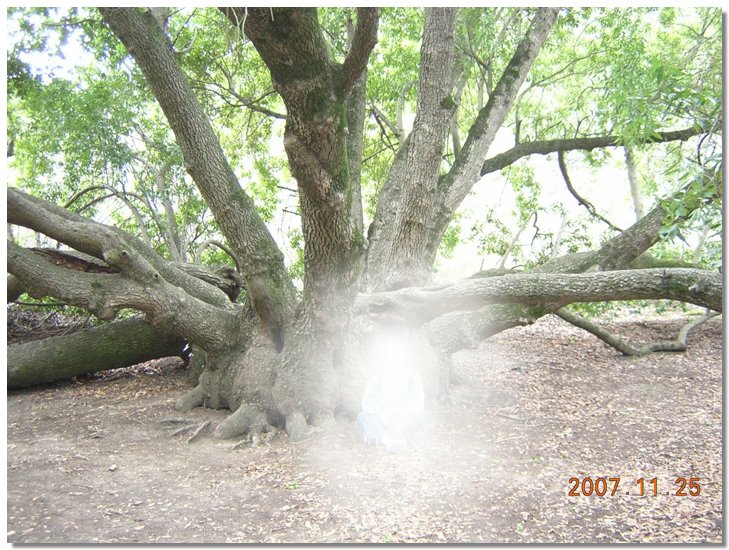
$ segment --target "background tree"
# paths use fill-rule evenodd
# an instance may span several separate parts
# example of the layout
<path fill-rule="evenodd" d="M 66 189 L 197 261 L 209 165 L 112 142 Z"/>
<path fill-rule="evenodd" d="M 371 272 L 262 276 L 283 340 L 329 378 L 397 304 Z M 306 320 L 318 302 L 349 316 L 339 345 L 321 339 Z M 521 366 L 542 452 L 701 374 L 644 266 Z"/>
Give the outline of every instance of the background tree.
<path fill-rule="evenodd" d="M 8 222 L 33 229 L 78 251 L 71 258 L 8 243 L 8 272 L 33 296 L 53 296 L 109 320 L 122 307 L 144 312 L 147 326 L 172 346 L 184 337 L 205 361 L 197 387 L 177 403 L 181 410 L 203 405 L 235 411 L 216 431 L 223 438 L 283 423 L 292 439 L 305 437 L 309 425 L 329 422 L 335 411 L 356 413 L 366 376 L 366 354 L 382 327 L 405 327 L 417 346 L 430 398 L 445 392 L 451 379 L 449 354 L 506 328 L 530 322 L 574 302 L 669 298 L 721 311 L 721 275 L 696 269 L 647 269 L 644 253 L 662 238 L 671 239 L 702 217 L 717 226 L 721 199 L 720 12 L 700 11 L 509 9 L 341 10 L 238 8 L 184 11 L 102 8 L 96 13 L 44 11 L 17 11 L 21 37 L 36 23 L 44 29 L 81 27 L 97 64 L 79 77 L 42 80 L 23 64 L 21 51 L 45 46 L 17 41 L 10 55 L 9 129 L 23 186 L 72 208 L 82 192 L 93 201 L 119 199 L 133 217 L 113 228 L 13 188 L 8 190 Z M 566 185 L 592 218 L 609 222 L 570 180 L 567 151 L 584 151 L 588 162 L 609 163 L 608 147 L 626 146 L 638 157 L 694 139 L 695 143 L 666 150 L 677 159 L 674 188 L 657 190 L 664 198 L 623 232 L 613 225 L 598 247 L 560 255 L 562 236 L 552 240 L 550 254 L 528 258 L 523 274 L 503 269 L 529 224 L 537 225 L 542 185 L 527 157 L 556 154 Z M 442 244 L 456 242 L 459 208 L 477 183 L 503 171 L 516 196 L 515 234 L 501 238 L 499 269 L 444 287 L 429 287 Z M 300 292 L 289 272 L 280 246 L 269 229 L 280 186 L 297 197 L 297 228 L 287 233 L 303 244 Z M 231 281 L 185 264 L 193 248 L 217 240 L 235 263 L 246 291 L 242 303 L 223 290 Z M 65 344 L 61 337 L 36 356 L 31 346 L 14 350 L 10 386 L 50 379 L 40 360 Z M 489 153 L 500 134 L 511 133 L 515 145 L 497 154 Z M 286 161 L 274 161 L 276 146 L 269 136 L 281 131 Z M 506 229 L 495 211 L 482 217 L 490 227 Z M 46 168 L 34 172 L 33 158 L 46 154 Z M 56 98 L 49 120 L 39 102 Z M 110 332 L 129 335 L 129 326 L 114 323 Z M 680 28 L 669 49 L 658 47 Z M 282 185 L 289 170 L 296 187 Z M 690 59 L 682 53 L 688 44 L 695 49 Z M 78 136 L 100 136 L 79 145 Z M 205 222 L 207 208 L 216 223 Z M 47 176 L 58 169 L 64 179 Z"/>

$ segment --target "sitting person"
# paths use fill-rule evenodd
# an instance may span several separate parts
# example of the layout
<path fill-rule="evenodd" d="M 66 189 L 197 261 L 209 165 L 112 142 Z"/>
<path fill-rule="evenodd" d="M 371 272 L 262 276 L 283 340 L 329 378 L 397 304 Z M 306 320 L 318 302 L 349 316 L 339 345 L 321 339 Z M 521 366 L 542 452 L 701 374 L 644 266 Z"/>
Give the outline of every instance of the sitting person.
<path fill-rule="evenodd" d="M 362 410 L 356 419 L 363 432 L 365 444 L 383 444 L 389 452 L 403 452 L 407 447 L 407 439 L 423 424 L 424 414 L 424 395 L 422 382 L 418 373 L 403 362 L 397 361 L 386 361 L 367 383 L 362 403 Z"/>

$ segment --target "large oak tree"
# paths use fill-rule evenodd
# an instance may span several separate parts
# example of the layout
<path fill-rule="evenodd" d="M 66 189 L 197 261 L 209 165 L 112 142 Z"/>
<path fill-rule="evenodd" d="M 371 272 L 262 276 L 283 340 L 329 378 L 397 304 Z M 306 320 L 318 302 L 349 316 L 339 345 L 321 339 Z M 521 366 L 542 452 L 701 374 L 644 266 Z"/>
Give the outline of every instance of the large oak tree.
<path fill-rule="evenodd" d="M 480 179 L 532 154 L 558 153 L 564 169 L 564 152 L 612 147 L 632 139 L 635 145 L 681 141 L 718 130 L 698 117 L 687 127 L 640 133 L 630 126 L 623 134 L 580 135 L 519 139 L 509 151 L 488 155 L 498 133 L 516 107 L 527 110 L 524 93 L 531 70 L 560 15 L 558 8 L 514 11 L 489 43 L 491 57 L 483 59 L 475 50 L 459 39 L 459 24 L 472 24 L 473 12 L 461 18 L 455 8 L 425 8 L 416 82 L 403 90 L 416 93 L 413 127 L 405 134 L 401 119 L 393 122 L 366 100 L 367 69 L 378 40 L 379 9 L 359 8 L 349 27 L 345 54 L 337 61 L 315 8 L 221 8 L 227 31 L 236 41 L 248 40 L 259 54 L 286 115 L 242 97 L 238 109 L 254 109 L 259 115 L 285 119 L 283 142 L 290 172 L 296 181 L 304 247 L 303 291 L 298 293 L 279 248 L 253 200 L 241 186 L 208 113 L 170 38 L 165 9 L 99 8 L 102 19 L 136 63 L 171 128 L 184 165 L 225 240 L 223 246 L 236 261 L 237 270 L 219 271 L 186 262 L 170 200 L 165 203 L 168 259 L 154 250 L 150 238 L 103 224 L 15 188 L 8 189 L 8 222 L 40 232 L 76 251 L 72 253 L 25 248 L 8 240 L 8 283 L 14 295 L 51 296 L 110 320 L 124 307 L 144 313 L 144 319 L 114 322 L 83 332 L 9 347 L 9 385 L 18 387 L 79 374 L 73 366 L 86 356 L 88 372 L 182 352 L 183 340 L 192 345 L 201 370 L 197 386 L 176 403 L 182 411 L 201 405 L 232 410 L 216 434 L 226 437 L 283 425 L 294 440 L 307 436 L 309 425 L 330 422 L 335 412 L 356 413 L 367 376 L 367 354 L 380 331 L 404 329 L 414 344 L 430 398 L 444 394 L 451 380 L 450 354 L 506 328 L 525 324 L 574 302 L 668 298 L 722 311 L 722 275 L 694 268 L 656 267 L 645 254 L 670 228 L 704 205 L 721 200 L 720 171 L 701 165 L 701 193 L 663 203 L 594 250 L 557 257 L 520 273 L 501 270 L 435 288 L 430 282 L 439 247 L 462 202 Z M 394 156 L 378 188 L 371 223 L 364 228 L 362 179 L 365 120 L 370 112 L 396 139 Z M 457 127 L 470 64 L 480 68 L 479 101 L 462 142 Z M 166 197 L 168 162 L 152 171 Z M 242 285 L 245 299 L 235 301 Z"/>

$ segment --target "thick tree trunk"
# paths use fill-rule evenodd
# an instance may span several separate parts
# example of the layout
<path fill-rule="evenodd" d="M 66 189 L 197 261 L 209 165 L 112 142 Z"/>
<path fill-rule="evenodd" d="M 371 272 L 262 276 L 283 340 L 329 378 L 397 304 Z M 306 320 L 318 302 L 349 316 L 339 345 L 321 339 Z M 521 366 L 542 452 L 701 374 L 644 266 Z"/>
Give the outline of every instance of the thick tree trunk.
<path fill-rule="evenodd" d="M 367 284 L 370 289 L 390 289 L 424 283 L 431 277 L 432 263 L 422 254 L 432 228 L 429 220 L 450 122 L 456 107 L 451 94 L 454 83 L 453 66 L 455 55 L 455 31 L 456 9 L 427 8 L 420 57 L 420 69 L 416 116 L 412 131 L 403 144 L 391 168 L 379 199 L 376 214 L 369 231 L 369 246 L 367 258 Z"/>
<path fill-rule="evenodd" d="M 459 205 L 480 177 L 480 170 L 487 152 L 515 101 L 518 91 L 557 17 L 558 10 L 554 8 L 540 9 L 485 106 L 479 113 L 457 158 L 448 174 L 440 176 L 441 157 L 451 118 L 456 107 L 450 92 L 454 83 L 451 69 L 455 46 L 449 14 L 440 8 L 431 8 L 426 13 L 426 25 L 421 53 L 421 70 L 417 115 L 413 130 L 396 157 L 381 193 L 377 211 L 369 232 L 370 242 L 367 259 L 367 283 L 370 290 L 390 289 L 428 281 L 442 237 Z"/>
<path fill-rule="evenodd" d="M 350 102 L 350 95 L 361 79 L 376 39 L 378 14 L 376 9 L 359 9 L 357 26 L 352 35 L 350 50 L 342 66 L 332 62 L 314 9 L 223 8 L 224 12 L 235 26 L 242 27 L 270 70 L 274 87 L 286 104 L 287 116 L 284 143 L 292 174 L 296 179 L 299 191 L 302 226 L 305 244 L 304 255 L 305 266 L 303 303 L 289 330 L 280 365 L 276 368 L 272 396 L 276 410 L 285 416 L 287 430 L 293 439 L 304 437 L 307 431 L 307 417 L 314 420 L 331 415 L 338 403 L 339 378 L 334 365 L 334 355 L 348 329 L 351 307 L 359 282 L 364 241 L 361 231 L 361 215 L 351 202 L 359 199 L 358 179 L 353 183 L 349 172 L 353 165 L 347 154 L 361 155 L 361 128 L 353 128 L 355 134 L 351 143 L 348 116 L 349 107 L 356 105 L 361 90 L 355 90 L 354 100 Z M 222 428 L 227 435 L 240 429 L 239 416 L 244 424 L 250 420 L 250 406 L 244 404 Z"/>
<path fill-rule="evenodd" d="M 650 215 L 598 251 L 554 262 L 543 271 L 466 281 L 438 288 L 410 288 L 357 296 L 364 239 L 357 209 L 356 158 L 360 153 L 360 120 L 347 115 L 362 100 L 357 87 L 377 36 L 377 10 L 360 8 L 347 59 L 341 65 L 332 61 L 314 9 L 221 8 L 231 21 L 242 28 L 262 57 L 287 108 L 285 147 L 299 190 L 305 246 L 304 300 L 298 305 L 279 252 L 229 167 L 213 130 L 179 68 L 168 40 L 153 17 L 137 9 L 101 8 L 105 20 L 137 60 L 174 131 L 188 169 L 216 217 L 241 266 L 252 308 L 232 303 L 219 289 L 160 257 L 136 239 L 13 190 L 8 191 L 9 221 L 39 230 L 105 262 L 113 273 L 75 272 L 10 242 L 7 268 L 35 294 L 50 295 L 108 317 L 124 306 L 143 311 L 152 325 L 169 330 L 175 343 L 183 336 L 203 348 L 198 356 L 205 365 L 196 388 L 177 402 L 181 410 L 201 405 L 235 411 L 217 430 L 218 436 L 229 437 L 274 425 L 285 426 L 293 441 L 307 435 L 308 425 L 326 423 L 336 410 L 357 413 L 368 373 L 368 352 L 377 344 L 379 324 L 401 332 L 415 350 L 409 359 L 422 368 L 429 395 L 438 396 L 447 388 L 450 374 L 441 356 L 499 330 L 524 323 L 571 302 L 637 298 L 673 298 L 721 310 L 721 276 L 697 270 L 656 270 L 563 274 L 550 271 L 582 271 L 597 264 L 603 269 L 622 269 L 654 242 L 661 215 Z M 370 288 L 398 287 L 426 279 L 441 237 L 456 207 L 480 175 L 484 158 L 556 16 L 557 9 L 541 9 L 473 126 L 450 174 L 440 178 L 441 156 L 455 106 L 451 93 L 455 10 L 434 8 L 427 10 L 417 114 L 413 133 L 405 139 L 386 182 L 370 234 Z M 458 334 L 446 333 L 456 309 L 466 310 L 471 323 Z M 111 354 L 117 349 L 109 343 L 100 353 Z M 137 350 L 149 349 L 146 343 L 128 344 Z M 286 340 L 280 339 L 281 328 L 287 327 Z M 428 339 L 442 341 L 435 350 Z M 136 360 L 127 353 L 123 362 Z"/>
<path fill-rule="evenodd" d="M 61 336 L 56 336 L 8 346 L 8 362 L 7 381 L 9 389 L 22 388 L 72 378 L 76 376 L 129 366 L 153 359 L 172 356 L 182 356 L 185 341 L 179 337 L 165 335 L 141 319 L 131 319 L 111 323 Z"/>

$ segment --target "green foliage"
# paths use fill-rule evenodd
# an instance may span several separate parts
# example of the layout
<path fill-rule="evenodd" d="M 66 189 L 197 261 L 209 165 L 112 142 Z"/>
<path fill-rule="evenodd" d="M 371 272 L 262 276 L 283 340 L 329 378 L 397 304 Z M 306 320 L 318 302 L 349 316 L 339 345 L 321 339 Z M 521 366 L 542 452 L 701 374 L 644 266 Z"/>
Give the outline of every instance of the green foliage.
<path fill-rule="evenodd" d="M 461 240 L 462 229 L 459 220 L 460 216 L 456 215 L 451 223 L 446 230 L 439 246 L 438 253 L 444 258 L 449 259 L 453 257 L 456 247 Z"/>
<path fill-rule="evenodd" d="M 534 212 L 539 211 L 539 201 L 541 189 L 539 182 L 535 177 L 534 171 L 531 165 L 527 162 L 519 162 L 504 169 L 502 173 L 515 192 L 516 209 L 511 214 L 521 223 L 525 222 Z"/>
<path fill-rule="evenodd" d="M 165 256 L 170 254 L 164 203 L 169 201 L 188 253 L 191 257 L 197 242 L 216 235 L 217 227 L 182 165 L 182 157 L 165 118 L 148 89 L 147 83 L 121 44 L 102 23 L 97 11 L 84 9 L 12 9 L 9 60 L 8 136 L 14 141 L 15 155 L 11 162 L 17 176 L 16 184 L 63 205 L 79 190 L 91 186 L 106 186 L 88 193 L 72 204 L 73 209 L 97 216 L 135 234 L 146 228 L 154 247 Z M 264 114 L 240 108 L 245 98 L 266 109 L 282 110 L 280 99 L 271 92 L 270 76 L 252 46 L 240 40 L 231 41 L 221 30 L 231 27 L 218 10 L 173 10 L 168 27 L 173 46 L 182 52 L 178 57 L 214 123 L 221 129 L 220 138 L 227 155 L 266 220 L 272 220 L 278 204 L 278 182 L 286 157 L 270 154 L 273 119 Z M 170 164 L 163 188 L 155 177 L 166 162 Z M 131 207 L 109 192 L 125 193 Z M 130 208 L 137 208 L 142 218 L 132 216 Z M 37 61 L 40 57 L 47 61 L 42 66 Z"/>
<path fill-rule="evenodd" d="M 294 229 L 289 232 L 288 236 L 292 250 L 294 251 L 295 257 L 294 261 L 289 266 L 288 270 L 291 277 L 294 281 L 300 283 L 303 281 L 305 269 L 304 256 L 304 242 L 302 232 L 298 229 Z"/>
<path fill-rule="evenodd" d="M 722 98 L 721 10 L 717 8 L 564 8 L 522 87 L 505 129 L 520 142 L 613 134 L 635 150 L 646 207 L 661 196 L 670 215 L 655 251 L 657 256 L 682 258 L 710 268 L 721 263 L 721 220 L 723 163 L 721 138 Z M 82 188 L 104 185 L 73 202 L 72 208 L 97 217 L 139 234 L 146 230 L 155 249 L 170 256 L 164 205 L 170 204 L 189 255 L 207 237 L 221 238 L 218 227 L 186 172 L 172 132 L 139 70 L 95 10 L 88 8 L 8 8 L 8 135 L 16 150 L 11 165 L 17 185 L 63 205 Z M 274 89 L 269 72 L 252 44 L 215 8 L 172 9 L 168 34 L 181 66 L 217 132 L 228 160 L 265 221 L 272 223 L 281 217 L 281 187 L 294 187 L 282 145 L 284 122 L 285 107 Z M 401 139 L 394 130 L 401 114 L 406 135 L 415 114 L 424 10 L 407 7 L 382 8 L 378 43 L 369 61 L 363 162 L 361 177 L 365 216 L 371 218 Z M 455 33 L 464 92 L 442 98 L 442 104 L 458 103 L 457 124 L 463 138 L 485 103 L 527 29 L 535 8 L 460 8 Z M 526 160 L 502 171 L 514 197 L 514 205 L 486 210 L 468 234 L 455 219 L 444 235 L 439 252 L 448 259 L 462 240 L 475 239 L 482 253 L 503 256 L 532 215 L 559 216 L 559 211 L 544 205 L 550 182 Z M 348 52 L 346 18 L 356 16 L 353 8 L 328 8 L 317 11 L 332 59 L 341 62 Z M 585 215 L 568 221 L 561 236 L 560 253 L 582 251 L 594 247 L 596 228 Z M 516 247 L 509 253 L 523 266 L 539 264 L 555 254 L 556 233 L 537 229 L 529 250 Z M 661 130 L 687 128 L 694 124 L 708 131 L 688 144 L 639 145 Z M 594 168 L 615 167 L 618 151 L 597 149 L 568 157 Z M 290 274 L 301 281 L 304 271 L 302 231 L 295 229 L 286 236 L 294 258 Z M 204 262 L 230 261 L 222 251 L 210 247 L 203 255 Z M 170 166 L 163 187 L 155 176 L 167 162 Z M 126 195 L 129 205 L 110 195 L 110 189 Z M 695 253 L 696 235 L 705 235 L 700 253 Z M 446 159 L 453 161 L 451 144 Z"/>
<path fill-rule="evenodd" d="M 721 96 L 721 46 L 718 38 L 720 14 L 719 9 L 651 9 L 601 8 L 585 10 L 570 10 L 570 16 L 560 18 L 529 76 L 530 85 L 519 104 L 522 123 L 522 135 L 531 139 L 543 139 L 573 134 L 581 135 L 616 133 L 626 145 L 651 137 L 657 130 L 681 123 L 685 126 L 698 117 L 713 121 L 719 112 L 716 102 Z"/>
<path fill-rule="evenodd" d="M 494 209 L 488 209 L 483 216 L 484 221 L 474 224 L 471 230 L 470 238 L 476 240 L 478 244 L 478 249 L 481 254 L 494 254 L 502 257 L 507 251 L 510 243 L 513 237 L 508 227 L 497 218 Z"/>

